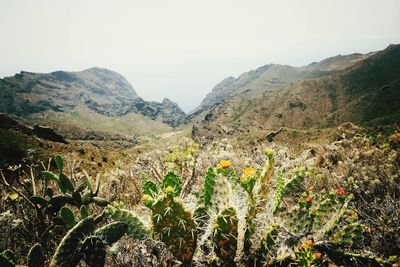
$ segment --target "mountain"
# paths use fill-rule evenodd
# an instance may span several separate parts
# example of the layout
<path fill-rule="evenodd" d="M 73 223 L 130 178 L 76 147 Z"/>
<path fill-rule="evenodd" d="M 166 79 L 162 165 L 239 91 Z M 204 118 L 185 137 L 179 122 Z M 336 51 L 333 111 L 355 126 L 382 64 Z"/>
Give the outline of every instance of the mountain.
<path fill-rule="evenodd" d="M 188 115 L 189 119 L 194 122 L 193 135 L 198 137 L 203 136 L 208 136 L 210 132 L 216 132 L 222 135 L 229 133 L 285 127 L 294 128 L 327 127 L 349 121 L 361 124 L 372 124 L 376 125 L 400 121 L 400 45 L 392 45 L 384 50 L 364 55 L 360 54 L 333 57 L 320 62 L 297 68 L 288 66 L 276 65 L 267 65 L 252 71 L 243 74 L 236 79 L 231 77 L 226 79 L 216 86 L 195 111 Z"/>
<path fill-rule="evenodd" d="M 142 133 L 154 130 L 164 132 L 183 123 L 186 115 L 177 104 L 165 98 L 161 103 L 150 101 L 146 101 L 139 97 L 127 80 L 121 75 L 113 71 L 95 67 L 83 71 L 75 72 L 58 71 L 44 74 L 39 73 L 23 72 L 0 80 L 0 112 L 8 114 L 35 122 L 53 123 L 59 126 L 66 124 L 74 124 L 78 127 L 101 130 L 107 130 L 107 127 L 130 134 L 137 132 Z M 126 124 L 122 127 L 115 128 L 116 124 Z M 136 121 L 139 126 L 131 125 Z M 141 127 L 144 123 L 148 127 Z"/>

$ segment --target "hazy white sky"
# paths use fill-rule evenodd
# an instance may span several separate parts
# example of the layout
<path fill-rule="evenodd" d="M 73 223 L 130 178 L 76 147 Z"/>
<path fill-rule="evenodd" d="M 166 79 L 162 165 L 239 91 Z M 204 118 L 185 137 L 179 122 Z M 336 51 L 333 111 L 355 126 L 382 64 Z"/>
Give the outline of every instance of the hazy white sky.
<path fill-rule="evenodd" d="M 112 69 L 125 76 L 140 96 L 148 100 L 160 100 L 166 96 L 176 102 L 186 111 L 193 109 L 217 82 L 228 76 L 235 76 L 268 63 L 303 65 L 339 54 L 380 50 L 392 43 L 400 43 L 400 0 L 270 0 L 226 0 L 157 0 L 107 0 L 0 0 L 0 77 L 13 75 L 22 70 L 37 72 L 49 72 L 57 70 L 77 71 L 96 66 Z"/>

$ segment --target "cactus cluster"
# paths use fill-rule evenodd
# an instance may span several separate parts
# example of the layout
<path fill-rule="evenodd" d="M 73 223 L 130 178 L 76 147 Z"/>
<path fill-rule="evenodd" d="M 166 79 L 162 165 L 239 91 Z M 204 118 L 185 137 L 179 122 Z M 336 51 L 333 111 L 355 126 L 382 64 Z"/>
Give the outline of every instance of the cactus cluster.
<path fill-rule="evenodd" d="M 143 201 L 146 206 L 151 209 L 152 213 L 151 217 L 152 221 L 154 237 L 160 240 L 166 244 L 168 248 L 178 260 L 185 264 L 189 264 L 192 260 L 197 244 L 197 233 L 195 224 L 192 213 L 187 210 L 177 196 L 181 193 L 181 186 L 180 177 L 170 171 L 163 179 L 160 192 L 158 192 L 157 186 L 149 182 L 145 183 Z"/>
<path fill-rule="evenodd" d="M 58 246 L 50 262 L 50 267 L 63 266 L 69 266 L 74 267 L 83 259 L 87 265 L 91 267 L 100 267 L 104 266 L 106 253 L 105 247 L 112 244 L 117 241 L 126 233 L 128 226 L 126 223 L 120 222 L 114 222 L 95 230 L 95 220 L 93 216 L 89 216 L 76 224 L 64 237 Z"/>
<path fill-rule="evenodd" d="M 23 196 L 53 222 L 57 219 L 70 229 L 59 244 L 50 262 L 50 266 L 75 266 L 83 261 L 89 266 L 104 266 L 106 258 L 106 247 L 111 245 L 126 234 L 135 239 L 153 238 L 162 241 L 177 260 L 185 266 L 192 266 L 194 255 L 201 255 L 201 261 L 209 266 L 236 266 L 239 257 L 242 265 L 251 266 L 325 266 L 331 263 L 347 266 L 360 262 L 367 266 L 390 266 L 396 259 L 384 260 L 376 257 L 363 255 L 364 237 L 368 230 L 360 221 L 351 204 L 353 196 L 345 193 L 343 187 L 336 190 L 316 192 L 313 187 L 304 189 L 304 181 L 310 174 L 304 169 L 295 169 L 286 177 L 282 171 L 274 169 L 275 154 L 271 149 L 265 150 L 266 162 L 262 170 L 249 167 L 244 169 L 239 181 L 229 161 L 223 159 L 217 168 L 208 168 L 205 174 L 203 187 L 198 195 L 198 202 L 193 211 L 185 207 L 181 198 L 183 189 L 181 178 L 173 172 L 168 172 L 158 183 L 148 180 L 143 183 L 143 203 L 151 212 L 151 226 L 147 226 L 134 212 L 124 208 L 124 203 L 111 203 L 97 197 L 99 186 L 98 180 L 94 190 L 86 174 L 77 182 L 73 182 L 63 171 L 63 159 L 56 156 L 55 161 L 59 170 L 58 174 L 47 171 L 42 173 L 45 181 L 42 195 Z M 28 266 L 44 266 L 43 250 L 40 244 L 35 244 L 31 249 L 28 256 Z M 5 251 L 0 254 L 0 266 L 15 266 L 16 260 L 11 252 Z M 105 208 L 100 216 L 90 215 L 88 208 L 90 202 Z M 240 212 L 243 206 L 237 205 L 237 197 L 243 194 L 248 195 L 243 218 Z M 257 221 L 266 212 L 269 216 L 265 223 L 265 229 L 256 229 Z M 55 196 L 47 181 L 54 181 L 61 193 Z M 95 227 L 104 217 L 108 223 L 101 227 Z M 238 181 L 242 189 L 236 187 Z"/>

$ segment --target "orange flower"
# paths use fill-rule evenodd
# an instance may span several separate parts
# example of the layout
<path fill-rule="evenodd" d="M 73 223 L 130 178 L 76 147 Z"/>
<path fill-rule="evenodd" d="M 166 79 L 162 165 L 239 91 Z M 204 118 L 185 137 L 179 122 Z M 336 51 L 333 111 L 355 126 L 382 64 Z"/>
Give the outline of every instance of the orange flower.
<path fill-rule="evenodd" d="M 225 169 L 230 167 L 230 161 L 228 160 L 221 160 L 219 166 L 220 164 L 220 167 Z"/>
<path fill-rule="evenodd" d="M 311 196 L 308 196 L 306 199 L 307 204 L 308 203 L 312 203 L 313 199 Z"/>
<path fill-rule="evenodd" d="M 316 252 L 315 255 L 316 259 L 320 261 L 321 260 L 323 256 L 322 253 L 318 252 Z"/>
<path fill-rule="evenodd" d="M 248 176 L 255 176 L 256 174 L 256 169 L 249 167 L 245 168 L 243 171 L 243 175 Z"/>
<path fill-rule="evenodd" d="M 310 186 L 309 190 L 310 192 L 314 192 L 314 188 L 315 189 L 313 185 L 311 186 Z"/>
<path fill-rule="evenodd" d="M 306 241 L 305 244 L 306 246 L 313 247 L 314 245 L 314 244 L 313 240 L 310 239 Z"/>
<path fill-rule="evenodd" d="M 341 186 L 340 188 L 338 188 L 336 193 L 338 194 L 336 195 L 342 196 L 346 193 L 345 192 L 343 188 Z"/>

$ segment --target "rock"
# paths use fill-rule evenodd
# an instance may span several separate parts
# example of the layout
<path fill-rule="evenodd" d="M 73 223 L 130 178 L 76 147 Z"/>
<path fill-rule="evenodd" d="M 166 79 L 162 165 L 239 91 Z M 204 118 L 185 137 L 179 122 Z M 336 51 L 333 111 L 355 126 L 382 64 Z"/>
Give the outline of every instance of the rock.
<path fill-rule="evenodd" d="M 281 127 L 278 131 L 274 132 L 272 132 L 266 135 L 265 139 L 269 142 L 272 142 L 277 134 L 279 134 L 283 129 L 283 127 Z"/>
<path fill-rule="evenodd" d="M 64 137 L 59 134 L 56 133 L 53 129 L 49 127 L 45 127 L 37 125 L 34 125 L 32 133 L 34 134 L 40 138 L 55 142 L 63 143 L 67 144 L 68 143 L 64 138 Z"/>

